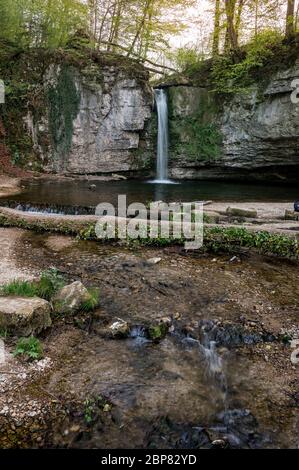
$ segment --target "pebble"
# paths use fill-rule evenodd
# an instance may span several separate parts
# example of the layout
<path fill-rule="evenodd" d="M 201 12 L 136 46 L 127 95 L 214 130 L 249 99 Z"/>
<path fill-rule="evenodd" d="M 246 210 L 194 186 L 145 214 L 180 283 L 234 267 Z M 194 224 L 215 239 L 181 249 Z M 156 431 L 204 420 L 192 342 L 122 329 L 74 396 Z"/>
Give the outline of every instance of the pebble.
<path fill-rule="evenodd" d="M 147 260 L 148 263 L 154 265 L 160 263 L 162 260 L 162 258 L 157 257 L 155 258 L 151 258 Z"/>
<path fill-rule="evenodd" d="M 80 426 L 78 425 L 75 425 L 71 426 L 70 430 L 71 432 L 76 433 L 80 431 Z"/>
<path fill-rule="evenodd" d="M 212 446 L 217 447 L 225 447 L 226 443 L 223 439 L 217 439 L 212 442 Z"/>

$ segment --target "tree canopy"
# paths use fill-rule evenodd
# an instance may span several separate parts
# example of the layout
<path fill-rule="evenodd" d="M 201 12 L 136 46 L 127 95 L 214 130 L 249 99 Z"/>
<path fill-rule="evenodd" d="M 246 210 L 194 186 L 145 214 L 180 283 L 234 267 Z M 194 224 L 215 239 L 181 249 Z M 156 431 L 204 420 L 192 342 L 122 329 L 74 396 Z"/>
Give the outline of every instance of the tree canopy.
<path fill-rule="evenodd" d="M 169 65 L 176 64 L 180 70 L 184 61 L 197 60 L 201 57 L 217 56 L 238 49 L 240 45 L 250 41 L 265 29 L 270 29 L 283 34 L 288 38 L 292 37 L 298 29 L 299 0 L 0 0 L 0 40 L 4 40 L 23 48 L 44 48 L 51 49 L 65 46 L 80 31 L 86 37 L 90 47 L 100 51 L 117 52 L 127 56 L 136 58 L 142 62 L 151 62 Z M 177 49 L 177 55 L 170 54 L 169 40 L 180 35 L 183 30 L 189 27 L 194 20 L 194 31 L 200 32 L 200 44 L 193 44 L 182 47 L 178 44 L 172 48 Z M 185 17 L 185 11 L 192 9 L 193 21 Z"/>

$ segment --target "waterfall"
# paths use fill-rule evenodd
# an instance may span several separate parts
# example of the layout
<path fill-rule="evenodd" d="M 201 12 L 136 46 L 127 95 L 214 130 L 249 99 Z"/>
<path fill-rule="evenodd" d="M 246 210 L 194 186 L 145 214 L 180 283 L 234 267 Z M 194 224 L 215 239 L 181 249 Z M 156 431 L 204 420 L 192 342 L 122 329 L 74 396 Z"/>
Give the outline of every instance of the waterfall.
<path fill-rule="evenodd" d="M 158 134 L 157 157 L 157 178 L 156 182 L 167 183 L 169 182 L 168 177 L 168 147 L 169 143 L 168 132 L 168 111 L 167 94 L 164 89 L 156 89 L 155 94 L 158 116 Z"/>

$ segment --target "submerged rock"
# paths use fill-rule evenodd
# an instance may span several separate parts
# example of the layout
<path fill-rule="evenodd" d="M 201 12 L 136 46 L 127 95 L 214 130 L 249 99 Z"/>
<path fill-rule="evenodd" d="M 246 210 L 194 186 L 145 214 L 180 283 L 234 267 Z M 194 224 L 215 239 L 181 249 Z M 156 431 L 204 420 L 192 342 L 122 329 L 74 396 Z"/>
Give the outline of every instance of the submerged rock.
<path fill-rule="evenodd" d="M 231 448 L 235 449 L 246 448 L 263 448 L 269 441 L 269 436 L 260 433 L 258 422 L 249 410 L 241 409 L 229 409 L 214 417 L 211 423 L 211 427 L 205 427 L 200 424 L 190 423 L 176 423 L 167 417 L 163 417 L 154 423 L 152 429 L 149 434 L 147 444 L 149 448 L 158 449 L 202 449 Z"/>
<path fill-rule="evenodd" d="M 0 297 L 0 329 L 9 331 L 12 334 L 18 336 L 27 336 L 37 334 L 51 326 L 51 307 L 48 301 L 38 298 L 6 297 Z"/>
<path fill-rule="evenodd" d="M 91 296 L 86 288 L 79 280 L 73 283 L 64 287 L 57 293 L 53 299 L 53 305 L 55 312 L 59 314 L 63 314 L 74 313 L 80 309 L 84 303 L 90 300 Z"/>

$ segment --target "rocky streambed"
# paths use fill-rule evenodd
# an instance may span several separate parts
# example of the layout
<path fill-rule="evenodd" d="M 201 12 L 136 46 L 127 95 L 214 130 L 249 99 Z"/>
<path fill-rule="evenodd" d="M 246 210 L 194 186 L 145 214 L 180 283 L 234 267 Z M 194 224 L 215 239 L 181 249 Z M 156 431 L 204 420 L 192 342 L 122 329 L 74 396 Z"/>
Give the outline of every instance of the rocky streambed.
<path fill-rule="evenodd" d="M 290 341 L 299 337 L 298 314 L 298 264 L 250 254 L 215 256 L 185 252 L 181 247 L 158 248 L 108 246 L 51 234 L 40 234 L 12 228 L 0 231 L 0 245 L 7 254 L 0 262 L 0 274 L 6 283 L 9 279 L 34 277 L 50 267 L 58 269 L 68 282 L 78 281 L 100 289 L 100 306 L 94 312 L 60 316 L 54 315 L 52 327 L 40 334 L 45 356 L 41 361 L 25 362 L 12 356 L 16 340 L 12 337 L 5 338 L 6 362 L 0 365 L 0 447 L 151 448 L 272 447 L 293 448 L 299 444 L 299 388 L 298 365 L 292 363 Z M 114 323 L 126 324 L 126 334 L 118 336 L 106 334 Z"/>

